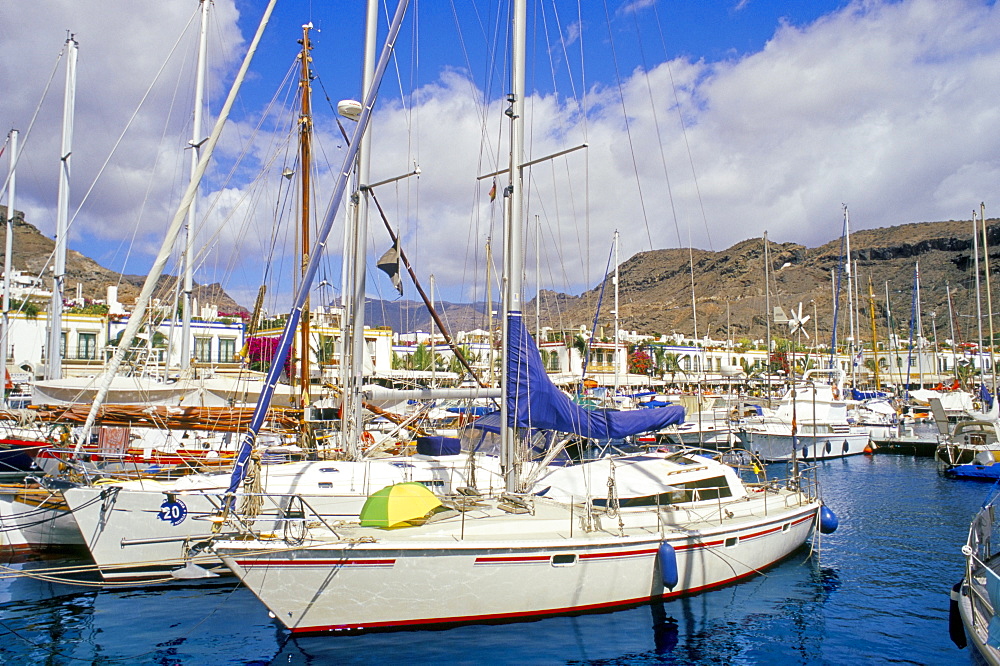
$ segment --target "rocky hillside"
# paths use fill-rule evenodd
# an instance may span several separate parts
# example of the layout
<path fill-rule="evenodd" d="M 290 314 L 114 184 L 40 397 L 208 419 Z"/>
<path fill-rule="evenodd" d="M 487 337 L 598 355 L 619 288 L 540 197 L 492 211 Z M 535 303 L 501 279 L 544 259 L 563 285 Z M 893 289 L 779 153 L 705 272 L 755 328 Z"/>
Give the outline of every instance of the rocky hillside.
<path fill-rule="evenodd" d="M 702 336 L 760 339 L 766 336 L 763 239 L 749 239 L 722 251 L 671 249 L 639 253 L 621 264 L 619 296 L 621 328 L 652 334 L 693 333 L 692 288 L 697 308 L 697 333 Z M 858 325 L 862 339 L 871 339 L 867 283 L 872 283 L 879 336 L 885 336 L 886 288 L 897 333 L 907 336 L 913 301 L 914 269 L 919 264 L 923 324 L 926 337 L 950 338 L 952 327 L 959 342 L 977 340 L 973 241 L 971 221 L 917 223 L 854 232 L 850 238 L 858 300 Z M 839 335 L 846 336 L 848 317 L 846 278 L 842 270 L 842 241 L 838 238 L 814 249 L 792 243 L 769 242 L 771 307 L 781 306 L 788 314 L 802 302 L 803 313 L 812 317 L 805 327 L 809 335 L 829 339 L 834 317 L 834 282 L 840 277 Z M 134 301 L 145 276 L 121 276 L 71 249 L 67 258 L 67 294 L 73 295 L 79 282 L 86 297 L 104 299 L 107 284 L 119 284 L 119 299 L 126 305 Z M 543 324 L 561 330 L 593 325 L 601 284 L 578 296 L 546 291 L 540 295 Z M 50 259 L 55 243 L 18 215 L 14 225 L 14 268 L 37 276 Z M 432 330 L 433 324 L 421 305 L 412 301 L 368 301 L 367 320 L 371 326 L 387 325 L 398 331 Z M 485 327 L 485 304 L 445 303 L 440 314 L 453 332 Z M 244 309 L 229 297 L 219 284 L 196 286 L 200 303 L 215 303 L 225 312 Z M 1000 220 L 987 222 L 990 271 L 1000 270 Z M 613 288 L 608 279 L 598 327 L 610 335 L 613 318 Z M 176 277 L 164 276 L 159 284 L 162 299 L 172 298 Z M 982 310 L 986 314 L 985 261 L 981 260 Z M 0 248 L 4 242 L 6 209 L 0 206 Z M 787 328 L 774 328 L 774 336 L 787 336 Z M 996 310 L 1000 310 L 1000 284 L 996 288 Z M 950 289 L 953 316 L 950 320 L 947 293 Z M 525 306 L 526 313 L 535 313 L 534 300 Z M 984 318 L 983 335 L 988 336 L 988 321 Z"/>
<path fill-rule="evenodd" d="M 699 336 L 759 339 L 765 337 L 764 240 L 750 239 L 719 252 L 693 250 L 693 258 L 685 248 L 639 253 L 620 265 L 620 323 L 625 329 L 658 334 L 693 333 L 692 281 Z M 921 306 L 925 335 L 932 339 L 935 324 L 941 340 L 951 337 L 951 325 L 958 340 L 975 340 L 975 286 L 972 221 L 951 221 L 913 224 L 855 232 L 851 236 L 851 248 L 856 267 L 854 276 L 858 294 L 861 338 L 870 339 L 868 283 L 872 283 L 879 336 L 885 336 L 886 286 L 897 333 L 907 334 L 913 299 L 914 270 L 919 263 Z M 815 249 L 792 243 L 770 242 L 770 306 L 781 306 L 788 314 L 802 302 L 803 313 L 814 317 L 805 325 L 809 335 L 829 339 L 833 321 L 833 284 L 840 274 L 841 290 L 838 328 L 844 336 L 848 319 L 846 278 L 841 271 L 842 242 L 839 238 Z M 554 328 L 568 328 L 592 324 L 601 285 L 577 297 L 545 291 L 540 298 L 543 317 Z M 991 272 L 1000 269 L 1000 222 L 993 220 L 987 222 Z M 608 279 L 600 323 L 609 333 L 613 320 L 612 287 Z M 981 259 L 982 309 L 986 313 L 985 262 Z M 947 293 L 950 287 L 953 317 L 949 323 Z M 775 330 L 774 335 L 787 336 L 787 328 Z M 989 334 L 984 319 L 984 337 Z M 533 302 L 525 310 L 534 311 Z"/>
<path fill-rule="evenodd" d="M 68 250 L 66 261 L 66 278 L 65 289 L 67 298 L 75 296 L 78 283 L 83 285 L 82 291 L 85 298 L 105 300 L 107 285 L 119 285 L 118 300 L 127 305 L 134 302 L 146 278 L 142 275 L 122 275 L 101 266 L 91 259 L 74 250 Z M 13 222 L 12 262 L 14 269 L 36 276 L 44 273 L 46 281 L 51 277 L 50 271 L 55 241 L 43 235 L 36 227 L 24 221 L 22 212 L 18 210 Z M 222 312 L 233 312 L 245 309 L 230 298 L 220 284 L 195 285 L 195 295 L 200 304 L 216 304 Z M 158 285 L 158 297 L 164 300 L 172 299 L 177 277 L 172 276 L 162 276 Z M 0 248 L 5 247 L 7 207 L 0 206 Z"/>

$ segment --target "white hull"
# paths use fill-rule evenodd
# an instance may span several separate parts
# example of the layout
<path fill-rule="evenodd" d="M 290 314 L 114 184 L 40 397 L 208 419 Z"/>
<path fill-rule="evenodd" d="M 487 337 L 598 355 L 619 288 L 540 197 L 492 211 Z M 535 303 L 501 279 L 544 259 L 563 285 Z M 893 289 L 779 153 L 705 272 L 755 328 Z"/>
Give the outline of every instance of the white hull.
<path fill-rule="evenodd" d="M 60 494 L 54 491 L 32 490 L 8 486 L 0 488 L 0 547 L 22 550 L 82 546 L 83 540 L 74 520 Z"/>
<path fill-rule="evenodd" d="M 111 485 L 67 489 L 64 494 L 93 558 L 105 579 L 135 579 L 165 576 L 185 563 L 191 546 L 212 536 L 212 518 L 218 514 L 229 477 L 216 475 L 209 477 L 192 477 L 171 483 L 143 482 L 136 481 L 121 484 L 121 489 Z M 436 459 L 384 459 L 367 462 L 307 462 L 263 467 L 264 492 L 269 494 L 254 525 L 257 531 L 271 532 L 278 528 L 279 513 L 289 508 L 306 513 L 301 522 L 355 520 L 368 495 L 388 485 L 405 481 L 420 481 L 437 490 L 449 492 L 468 483 L 464 472 L 469 456 L 443 456 Z M 202 566 L 220 565 L 218 557 L 212 554 L 200 554 L 190 560 Z M 164 509 L 171 498 L 184 507 L 167 516 Z M 482 484 L 489 486 L 489 471 L 479 468 L 476 479 Z M 306 503 L 304 509 L 292 495 L 300 496 Z"/>
<path fill-rule="evenodd" d="M 852 430 L 851 432 L 805 433 L 796 435 L 798 442 L 798 458 L 808 460 L 821 460 L 839 458 L 864 453 L 870 442 L 870 437 L 867 431 Z M 744 431 L 738 433 L 743 446 L 763 460 L 769 462 L 787 461 L 792 459 L 792 434 Z"/>
<path fill-rule="evenodd" d="M 450 624 L 509 621 L 544 616 L 598 611 L 699 592 L 745 578 L 782 559 L 804 543 L 814 524 L 820 505 L 798 493 L 766 491 L 722 506 L 729 513 L 721 514 L 713 501 L 697 509 L 620 509 L 622 528 L 617 516 L 600 515 L 599 528 L 585 533 L 581 527 L 582 507 L 535 499 L 534 514 L 506 515 L 491 506 L 434 523 L 399 531 L 357 527 L 338 530 L 339 539 L 291 548 L 284 542 L 222 542 L 215 545 L 225 562 L 292 632 L 363 631 Z M 662 542 L 670 543 L 676 555 L 678 581 L 671 589 L 664 586 L 657 553 Z M 648 523 L 658 515 L 662 526 Z"/>

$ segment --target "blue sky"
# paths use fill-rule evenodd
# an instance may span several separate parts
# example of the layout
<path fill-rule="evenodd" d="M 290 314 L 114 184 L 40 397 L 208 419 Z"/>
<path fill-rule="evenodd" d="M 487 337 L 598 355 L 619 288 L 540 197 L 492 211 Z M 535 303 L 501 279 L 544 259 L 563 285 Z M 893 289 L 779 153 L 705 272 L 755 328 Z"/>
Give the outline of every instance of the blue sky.
<path fill-rule="evenodd" d="M 576 293 L 600 281 L 615 228 L 622 232 L 621 258 L 649 249 L 688 246 L 719 250 L 767 231 L 772 240 L 817 246 L 839 236 L 844 202 L 856 229 L 968 217 L 981 200 L 995 215 L 994 193 L 1000 178 L 1000 67 L 1000 13 L 987 0 L 920 0 L 833 2 L 618 0 L 599 2 L 529 1 L 528 155 L 540 157 L 587 141 L 589 149 L 532 169 L 525 217 L 542 238 L 537 248 L 533 228 L 526 233 L 528 285 Z M 37 107 L 41 109 L 18 169 L 18 205 L 44 233 L 53 234 L 62 83 L 55 59 L 70 28 L 81 42 L 71 209 L 76 211 L 69 245 L 115 270 L 141 274 L 150 261 L 186 181 L 191 96 L 194 2 L 148 3 L 108 0 L 96 11 L 71 0 L 0 4 L 0 84 L 7 93 L 0 123 L 25 132 Z M 373 179 L 396 176 L 419 164 L 423 174 L 378 194 L 424 280 L 434 273 L 440 294 L 453 300 L 483 298 L 485 240 L 499 247 L 499 212 L 476 177 L 504 163 L 503 94 L 507 92 L 504 1 L 414 2 L 373 122 Z M 248 306 L 263 276 L 290 275 L 295 261 L 279 173 L 286 165 L 295 85 L 280 85 L 294 64 L 303 22 L 313 21 L 317 156 L 317 200 L 324 206 L 343 146 L 326 98 L 358 97 L 362 2 L 280 1 L 201 196 L 202 224 L 198 282 L 220 282 Z M 209 115 L 217 112 L 265 3 L 260 0 L 216 0 L 213 11 Z M 338 221 L 324 278 L 338 286 L 341 228 Z M 369 266 L 389 242 L 375 218 L 369 248 Z M 290 279 L 271 287 L 274 309 L 291 289 Z M 368 293 L 391 297 L 386 280 L 374 275 Z M 45 83 L 55 70 L 52 88 L 42 102 Z"/>

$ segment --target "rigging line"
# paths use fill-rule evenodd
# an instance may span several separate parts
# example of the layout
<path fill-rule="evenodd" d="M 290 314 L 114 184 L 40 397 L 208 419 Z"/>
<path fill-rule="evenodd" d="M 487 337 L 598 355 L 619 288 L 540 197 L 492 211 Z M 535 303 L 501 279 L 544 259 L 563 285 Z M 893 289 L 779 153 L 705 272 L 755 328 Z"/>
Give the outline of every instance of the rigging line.
<path fill-rule="evenodd" d="M 26 151 L 25 146 L 49 91 L 53 80 L 58 70 L 61 61 L 66 52 L 63 46 L 57 56 L 48 80 L 43 90 L 42 95 L 33 113 L 27 129 L 24 134 L 21 140 L 21 146 L 19 150 L 13 166 L 15 168 Z M 5 193 L 9 185 L 10 171 L 8 171 L 0 188 L 0 194 Z"/>
<path fill-rule="evenodd" d="M 609 41 L 611 47 L 612 59 L 614 66 L 616 84 L 618 91 L 618 97 L 621 103 L 624 123 L 628 140 L 630 154 L 636 181 L 637 190 L 649 247 L 653 248 L 650 228 L 644 200 L 635 149 L 631 134 L 631 130 L 624 98 L 624 90 L 619 68 L 616 49 L 611 24 L 610 14 L 606 0 L 602 2 L 605 12 Z"/>
<path fill-rule="evenodd" d="M 661 24 L 655 2 L 652 6 L 664 52 L 665 63 L 673 94 L 684 141 L 692 173 L 693 180 L 698 201 L 709 243 L 709 249 L 714 250 L 713 244 L 702 197 L 688 137 L 686 124 L 683 117 L 682 109 L 672 73 Z"/>
<path fill-rule="evenodd" d="M 102 164 L 90 185 L 67 224 L 67 233 L 71 227 L 96 186 L 98 181 L 108 165 L 133 123 L 139 115 L 139 111 L 152 92 L 153 88 L 166 68 L 167 64 L 178 48 L 186 31 L 187 31 L 195 17 L 199 14 L 201 8 L 197 8 L 183 29 L 145 92 L 139 102 L 105 160 Z"/>
<path fill-rule="evenodd" d="M 267 175 L 279 157 L 280 151 L 274 150 L 263 164 L 254 180 L 243 189 L 240 198 L 234 202 L 229 202 L 230 212 L 216 226 L 192 261 L 196 269 L 203 264 L 228 227 L 228 222 L 246 205 L 247 210 L 251 211 L 257 208 L 246 201 L 252 198 L 260 198 L 266 183 Z M 254 139 L 261 131 L 265 120 L 272 115 L 272 110 L 277 104 L 278 95 L 276 91 L 246 143 L 206 210 L 203 219 L 207 220 L 212 213 L 222 204 L 224 195 L 228 193 L 227 186 L 233 179 L 239 167 L 247 157 Z M 278 237 L 279 225 L 270 224 L 271 240 L 270 247 L 264 249 L 268 260 L 264 266 L 270 267 Z M 287 111 L 277 115 L 288 117 L 288 96 L 293 94 L 288 85 L 289 78 L 297 68 L 293 63 L 278 89 L 287 91 L 283 107 Z M 284 138 L 280 146 L 284 146 L 285 162 L 287 165 L 291 139 L 289 135 L 290 130 L 287 126 L 280 134 Z M 236 253 L 230 256 L 226 272 L 227 277 L 233 274 L 240 257 Z M 278 185 L 279 195 L 276 199 L 273 221 L 279 219 L 281 181 Z M 289 124 L 293 130 L 296 122 L 290 119 Z M 266 267 L 264 277 L 265 281 L 269 273 Z M 243 224 L 249 224 L 252 219 Z"/>
<path fill-rule="evenodd" d="M 589 142 L 589 115 L 586 79 L 586 70 L 584 56 L 584 38 L 582 12 L 582 0 L 577 0 L 577 12 L 578 24 L 580 31 L 579 36 L 580 68 L 582 99 L 582 112 L 585 141 Z M 590 180 L 589 161 L 590 150 L 584 154 L 585 166 L 585 189 L 584 193 L 585 209 L 585 245 L 586 251 L 584 265 L 584 276 L 586 284 L 591 284 L 590 271 L 590 232 L 591 228 L 590 211 Z"/>
<path fill-rule="evenodd" d="M 644 78 L 649 99 L 660 158 L 665 180 L 666 189 L 677 236 L 678 246 L 682 246 L 682 241 L 675 201 L 673 196 L 671 182 L 663 145 L 663 138 L 661 132 L 653 93 L 649 78 L 649 72 L 641 36 L 641 32 L 636 11 L 632 11 L 632 15 L 636 31 L 637 40 L 644 71 Z"/>

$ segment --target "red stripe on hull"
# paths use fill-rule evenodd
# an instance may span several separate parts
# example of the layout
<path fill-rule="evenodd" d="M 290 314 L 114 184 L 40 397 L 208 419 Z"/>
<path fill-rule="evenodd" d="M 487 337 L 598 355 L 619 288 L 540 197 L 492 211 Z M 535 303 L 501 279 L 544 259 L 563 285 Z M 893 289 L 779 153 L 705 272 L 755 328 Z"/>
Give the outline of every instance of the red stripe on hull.
<path fill-rule="evenodd" d="M 667 593 L 599 604 L 524 612 L 425 619 L 404 621 L 379 622 L 362 625 L 336 625 L 309 627 L 293 627 L 289 630 L 294 634 L 306 634 L 340 632 L 349 633 L 402 630 L 438 625 L 447 625 L 484 624 L 513 622 L 529 618 L 539 619 L 544 617 L 574 615 L 602 612 L 638 606 L 657 599 L 670 600 L 725 586 L 755 575 L 781 560 L 776 560 L 756 570 L 711 584 L 674 593 Z"/>

